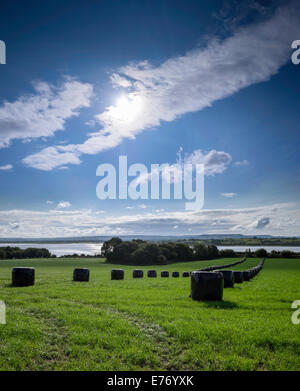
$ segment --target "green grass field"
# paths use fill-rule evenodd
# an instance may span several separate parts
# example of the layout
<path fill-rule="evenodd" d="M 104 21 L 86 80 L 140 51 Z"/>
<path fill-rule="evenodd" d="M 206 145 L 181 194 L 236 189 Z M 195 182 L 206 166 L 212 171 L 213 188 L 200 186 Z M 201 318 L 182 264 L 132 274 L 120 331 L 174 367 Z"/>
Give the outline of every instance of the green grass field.
<path fill-rule="evenodd" d="M 300 300 L 300 259 L 267 259 L 263 270 L 254 280 L 224 290 L 223 302 L 198 302 L 190 299 L 190 278 L 154 278 L 132 279 L 132 267 L 122 266 L 125 271 L 125 281 L 110 281 L 110 270 L 118 265 L 108 265 L 97 259 L 42 259 L 38 260 L 18 260 L 0 261 L 0 297 L 7 305 L 7 325 L 0 325 L 0 370 L 300 370 L 300 326 L 291 323 L 291 303 L 295 300 Z M 12 266 L 32 266 L 36 268 L 36 283 L 34 287 L 15 288 L 10 286 Z M 210 265 L 231 263 L 231 258 L 217 261 L 183 263 L 154 268 L 158 270 L 180 271 L 197 269 Z M 90 267 L 92 277 L 89 283 L 72 283 L 73 267 Z M 259 259 L 250 259 L 233 270 L 245 269 L 258 263 Z"/>

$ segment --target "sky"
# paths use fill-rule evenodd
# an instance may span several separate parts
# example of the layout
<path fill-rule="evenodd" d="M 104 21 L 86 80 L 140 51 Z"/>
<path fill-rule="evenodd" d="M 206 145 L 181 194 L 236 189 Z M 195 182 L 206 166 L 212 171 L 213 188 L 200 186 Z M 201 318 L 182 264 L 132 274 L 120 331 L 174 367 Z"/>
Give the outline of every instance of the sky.
<path fill-rule="evenodd" d="M 6 44 L 6 63 L 0 66 L 0 238 L 57 237 L 111 235 L 174 235 L 229 234 L 300 236 L 300 154 L 299 114 L 300 66 L 291 62 L 292 42 L 300 38 L 300 7 L 298 1 L 209 1 L 129 1 L 28 1 L 1 1 L 0 38 Z M 185 199 L 99 199 L 95 190 L 101 178 L 96 175 L 98 165 L 109 164 L 115 167 L 118 176 L 119 156 L 127 156 L 128 164 L 144 164 L 150 172 L 151 163 L 173 167 L 187 163 L 204 165 L 204 205 L 201 210 L 189 211 L 185 209 Z"/>

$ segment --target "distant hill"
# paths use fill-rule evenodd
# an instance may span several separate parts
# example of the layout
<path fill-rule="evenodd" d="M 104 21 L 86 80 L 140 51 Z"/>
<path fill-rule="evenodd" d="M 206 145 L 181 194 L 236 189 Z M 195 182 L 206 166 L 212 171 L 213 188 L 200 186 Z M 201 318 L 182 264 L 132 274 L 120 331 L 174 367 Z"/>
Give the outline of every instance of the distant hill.
<path fill-rule="evenodd" d="M 270 235 L 257 235 L 227 234 L 203 234 L 199 235 L 119 235 L 120 239 L 127 240 L 139 239 L 151 241 L 157 241 L 190 240 L 209 240 L 216 239 L 214 240 L 231 239 L 243 239 L 256 238 L 260 239 L 267 238 L 278 238 L 287 239 L 287 237 L 277 237 Z M 89 236 L 79 237 L 57 238 L 0 238 L 0 243 L 52 243 L 85 242 L 102 242 L 110 239 L 111 237 L 116 235 L 110 236 Z"/>

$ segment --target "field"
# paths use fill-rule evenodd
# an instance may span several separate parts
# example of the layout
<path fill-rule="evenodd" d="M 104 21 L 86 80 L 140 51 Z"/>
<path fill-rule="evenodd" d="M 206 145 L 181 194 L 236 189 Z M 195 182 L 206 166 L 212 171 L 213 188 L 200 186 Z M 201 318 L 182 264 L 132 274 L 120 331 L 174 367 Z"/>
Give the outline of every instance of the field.
<path fill-rule="evenodd" d="M 300 370 L 300 326 L 291 323 L 291 303 L 295 300 L 300 300 L 300 259 L 267 259 L 263 270 L 254 280 L 224 290 L 224 302 L 197 302 L 189 299 L 190 278 L 156 278 L 132 279 L 132 267 L 125 266 L 125 281 L 110 281 L 110 270 L 118 265 L 111 266 L 98 259 L 39 259 L 35 260 L 14 260 L 0 261 L 0 297 L 7 305 L 7 325 L 0 325 L 0 370 Z M 36 283 L 34 287 L 14 288 L 10 286 L 12 266 L 27 266 L 36 267 Z M 153 268 L 157 270 L 188 271 L 211 265 L 231 263 L 231 258 L 215 261 L 183 263 Z M 92 280 L 88 283 L 72 283 L 73 267 L 90 267 Z M 250 259 L 233 270 L 245 269 L 257 264 L 259 259 Z"/>

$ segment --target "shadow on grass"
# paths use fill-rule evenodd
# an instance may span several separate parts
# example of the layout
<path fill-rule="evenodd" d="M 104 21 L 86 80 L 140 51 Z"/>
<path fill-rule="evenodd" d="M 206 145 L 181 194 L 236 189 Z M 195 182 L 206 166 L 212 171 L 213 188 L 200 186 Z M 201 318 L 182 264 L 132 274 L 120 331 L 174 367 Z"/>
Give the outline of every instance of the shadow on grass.
<path fill-rule="evenodd" d="M 14 288 L 18 289 L 19 288 L 31 288 L 34 286 L 32 285 L 16 285 L 16 286 L 11 283 L 8 283 L 3 285 L 5 286 L 3 287 L 8 288 Z"/>
<path fill-rule="evenodd" d="M 229 309 L 227 310 L 239 308 L 239 305 L 236 303 L 229 301 L 203 301 L 200 303 L 202 303 L 207 307 L 219 309 Z"/>

